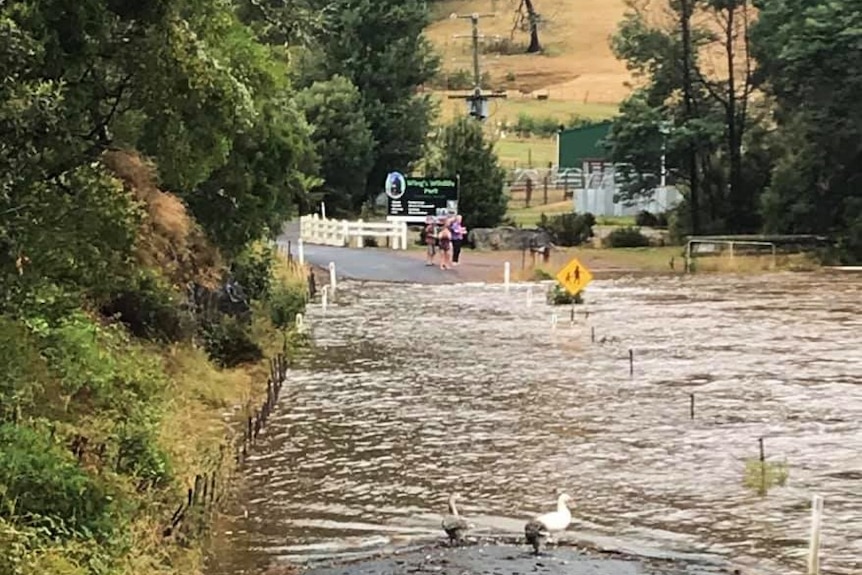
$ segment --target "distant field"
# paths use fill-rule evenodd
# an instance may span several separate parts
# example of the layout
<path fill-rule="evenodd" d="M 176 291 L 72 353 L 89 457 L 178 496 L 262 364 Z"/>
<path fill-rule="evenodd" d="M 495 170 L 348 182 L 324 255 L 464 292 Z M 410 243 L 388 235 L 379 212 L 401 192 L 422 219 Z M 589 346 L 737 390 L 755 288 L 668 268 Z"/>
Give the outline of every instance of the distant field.
<path fill-rule="evenodd" d="M 557 164 L 556 151 L 556 141 L 551 139 L 544 139 L 534 138 L 522 139 L 507 137 L 496 142 L 495 148 L 499 157 L 501 166 L 507 170 L 516 168 L 535 167 L 546 168 L 549 163 Z"/>
<path fill-rule="evenodd" d="M 562 99 L 557 99 L 550 95 L 546 101 L 516 93 L 509 92 L 506 98 L 493 99 L 490 104 L 489 117 L 488 123 L 495 126 L 505 123 L 510 125 L 515 123 L 519 115 L 523 114 L 538 118 L 551 117 L 563 122 L 575 117 L 596 120 L 611 118 L 618 112 L 618 105 L 614 103 L 586 103 L 574 100 Z M 449 95 L 463 94 L 466 92 L 436 92 L 435 96 L 439 98 L 441 115 L 446 120 L 466 113 L 466 105 L 463 99 L 449 99 Z"/>
<path fill-rule="evenodd" d="M 624 64 L 615 58 L 609 46 L 609 40 L 625 11 L 625 0 L 535 0 L 535 4 L 543 19 L 540 38 L 546 53 L 538 55 L 526 55 L 517 47 L 514 55 L 482 54 L 480 64 L 482 70 L 487 70 L 497 83 L 503 83 L 510 92 L 540 92 L 548 94 L 551 101 L 567 101 L 585 104 L 618 104 L 630 91 L 631 77 Z M 444 70 L 472 69 L 470 38 L 456 38 L 455 35 L 469 35 L 471 29 L 469 19 L 448 19 L 452 12 L 464 15 L 474 12 L 498 14 L 496 18 L 481 18 L 479 27 L 485 43 L 512 41 L 526 46 L 528 35 L 520 31 L 512 32 L 515 12 L 520 0 L 452 0 L 435 7 L 435 21 L 426 32 L 442 56 Z"/>
<path fill-rule="evenodd" d="M 512 219 L 519 225 L 525 227 L 534 227 L 539 221 L 542 214 L 549 216 L 572 212 L 574 207 L 572 201 L 561 201 L 550 204 L 538 206 L 533 206 L 529 208 L 510 208 L 507 214 Z"/>
<path fill-rule="evenodd" d="M 521 114 L 537 118 L 553 118 L 564 124 L 574 117 L 597 120 L 613 117 L 618 112 L 618 104 L 630 91 L 631 78 L 623 63 L 617 61 L 609 47 L 609 40 L 625 10 L 624 0 L 534 0 L 545 22 L 539 35 L 546 53 L 538 55 L 526 55 L 519 47 L 513 55 L 480 54 L 480 68 L 491 75 L 493 85 L 505 90 L 507 97 L 492 100 L 486 125 L 489 135 L 497 139 L 497 149 L 503 167 L 508 170 L 518 167 L 546 167 L 549 162 L 556 163 L 556 144 L 554 140 L 538 138 L 515 139 L 511 133 L 500 139 L 501 127 L 514 125 Z M 480 19 L 480 33 L 485 36 L 485 42 L 527 42 L 527 35 L 519 31 L 512 34 L 514 14 L 520 0 L 451 0 L 435 6 L 435 21 L 425 32 L 442 57 L 443 70 L 450 72 L 472 69 L 470 38 L 455 38 L 456 35 L 470 34 L 471 27 L 468 19 L 450 20 L 449 14 L 496 13 L 497 17 Z M 464 99 L 450 99 L 448 95 L 458 95 L 466 92 L 435 91 L 444 122 L 467 112 Z"/>

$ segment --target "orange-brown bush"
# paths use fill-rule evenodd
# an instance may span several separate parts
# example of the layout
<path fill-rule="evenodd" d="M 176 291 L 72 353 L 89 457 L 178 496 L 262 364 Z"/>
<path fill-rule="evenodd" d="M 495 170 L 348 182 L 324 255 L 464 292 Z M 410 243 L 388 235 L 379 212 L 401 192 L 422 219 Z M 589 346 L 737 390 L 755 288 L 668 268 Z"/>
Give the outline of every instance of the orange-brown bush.
<path fill-rule="evenodd" d="M 138 236 L 136 255 L 139 265 L 157 269 L 175 286 L 182 286 L 192 281 L 211 287 L 218 283 L 223 267 L 222 261 L 217 249 L 210 245 L 203 231 L 190 215 L 181 199 L 158 188 L 156 167 L 136 152 L 124 150 L 112 150 L 103 154 L 102 162 L 123 184 L 125 189 L 141 202 L 144 212 L 144 217 Z"/>

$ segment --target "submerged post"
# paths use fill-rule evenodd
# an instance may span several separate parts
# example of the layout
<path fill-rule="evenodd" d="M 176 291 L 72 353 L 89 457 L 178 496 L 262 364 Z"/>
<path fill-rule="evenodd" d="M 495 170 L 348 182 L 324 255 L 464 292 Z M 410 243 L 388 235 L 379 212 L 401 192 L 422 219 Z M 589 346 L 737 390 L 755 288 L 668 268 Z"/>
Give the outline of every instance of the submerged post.
<path fill-rule="evenodd" d="M 633 376 L 634 367 L 633 366 L 634 354 L 633 349 L 629 349 L 629 354 L 630 372 L 630 376 Z"/>
<path fill-rule="evenodd" d="M 504 284 L 505 292 L 509 294 L 510 284 L 510 280 L 511 264 L 507 260 L 504 264 Z"/>
<path fill-rule="evenodd" d="M 295 317 L 296 330 L 301 334 L 304 329 L 304 317 L 302 313 L 298 313 Z"/>
<path fill-rule="evenodd" d="M 808 561 L 808 575 L 820 575 L 820 563 L 819 559 L 820 541 L 821 524 L 824 500 L 822 496 L 815 494 L 812 497 L 812 505 L 811 526 L 809 550 Z"/>
<path fill-rule="evenodd" d="M 336 288 L 336 267 L 334 262 L 330 262 L 328 267 L 330 276 L 330 290 L 333 296 L 335 296 Z"/>
<path fill-rule="evenodd" d="M 767 489 L 766 480 L 766 473 L 765 454 L 764 441 L 763 437 L 758 438 L 759 448 L 759 459 L 760 463 L 761 485 L 761 492 L 765 494 Z"/>
<path fill-rule="evenodd" d="M 594 343 L 596 342 L 596 335 L 595 328 L 593 325 L 591 328 L 591 342 Z"/>
<path fill-rule="evenodd" d="M 694 420 L 695 416 L 695 394 L 691 392 L 690 397 L 690 419 Z"/>

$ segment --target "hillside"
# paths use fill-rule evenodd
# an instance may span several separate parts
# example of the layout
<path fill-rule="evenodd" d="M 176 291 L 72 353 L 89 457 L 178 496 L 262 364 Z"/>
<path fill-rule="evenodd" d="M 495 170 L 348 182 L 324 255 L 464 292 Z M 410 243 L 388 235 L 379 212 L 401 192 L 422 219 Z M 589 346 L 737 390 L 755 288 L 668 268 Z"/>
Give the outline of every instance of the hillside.
<path fill-rule="evenodd" d="M 630 92 L 627 85 L 631 78 L 624 65 L 615 58 L 609 46 L 609 40 L 625 10 L 624 0 L 535 0 L 534 4 L 544 20 L 539 34 L 545 53 L 533 55 L 523 53 L 529 39 L 528 34 L 519 30 L 513 31 L 519 0 L 452 0 L 435 7 L 434 22 L 427 30 L 427 34 L 442 56 L 444 72 L 472 71 L 470 24 L 469 19 L 450 19 L 449 14 L 467 15 L 474 12 L 497 15 L 480 19 L 480 34 L 484 35 L 479 67 L 490 74 L 493 87 L 507 89 L 508 101 L 493 107 L 492 112 L 497 112 L 498 120 L 515 118 L 521 112 L 564 119 L 574 114 L 590 117 L 606 117 L 614 112 L 618 103 Z M 456 110 L 460 103 L 444 99 L 443 110 L 447 117 Z M 539 95 L 548 99 L 538 101 Z"/>

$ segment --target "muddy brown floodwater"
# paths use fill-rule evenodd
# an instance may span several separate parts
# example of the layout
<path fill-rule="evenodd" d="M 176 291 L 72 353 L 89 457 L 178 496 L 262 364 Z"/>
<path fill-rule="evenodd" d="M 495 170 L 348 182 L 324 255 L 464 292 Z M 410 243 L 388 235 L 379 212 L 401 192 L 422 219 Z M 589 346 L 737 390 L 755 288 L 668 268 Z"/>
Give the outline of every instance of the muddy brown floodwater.
<path fill-rule="evenodd" d="M 749 573 L 804 573 L 812 492 L 825 496 L 821 572 L 836 575 L 862 574 L 862 279 L 859 275 L 782 274 L 748 277 L 717 276 L 622 279 L 593 282 L 571 325 L 569 308 L 550 308 L 539 295 L 545 288 L 533 283 L 534 305 L 526 306 L 528 284 L 514 285 L 508 295 L 500 285 L 418 286 L 344 283 L 325 315 L 317 304 L 307 312 L 316 346 L 291 374 L 278 407 L 245 470 L 237 507 L 224 523 L 211 562 L 211 575 L 253 574 L 286 562 L 312 563 L 322 559 L 353 558 L 439 536 L 439 515 L 451 490 L 462 493 L 463 509 L 480 531 L 519 534 L 528 515 L 552 508 L 558 489 L 574 497 L 573 522 L 566 537 L 643 554 L 684 553 L 722 556 Z M 746 462 L 757 459 L 760 436 L 770 462 L 786 462 L 789 477 L 762 496 L 744 483 Z M 629 376 L 628 349 L 634 349 L 634 376 Z M 697 412 L 691 421 L 688 406 L 693 392 Z M 559 313 L 557 329 L 551 329 L 551 312 Z M 592 326 L 599 342 L 591 344 Z"/>

